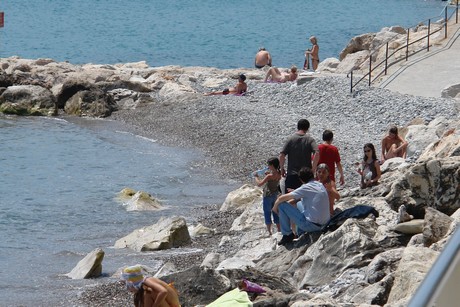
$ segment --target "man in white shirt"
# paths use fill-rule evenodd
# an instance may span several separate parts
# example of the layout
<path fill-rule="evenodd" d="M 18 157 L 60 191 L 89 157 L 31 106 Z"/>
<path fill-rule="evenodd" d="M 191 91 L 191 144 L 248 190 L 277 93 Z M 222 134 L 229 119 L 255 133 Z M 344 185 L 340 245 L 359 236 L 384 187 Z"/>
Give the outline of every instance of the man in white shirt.
<path fill-rule="evenodd" d="M 291 229 L 291 222 L 295 223 L 299 229 L 305 232 L 315 232 L 320 230 L 322 226 L 328 222 L 330 218 L 329 200 L 327 191 L 322 183 L 315 180 L 314 175 L 311 169 L 307 167 L 303 167 L 299 172 L 299 177 L 302 183 L 300 187 L 289 193 L 282 195 L 276 200 L 273 211 L 279 214 L 281 229 L 283 237 L 277 244 L 282 245 L 292 242 L 295 237 Z M 297 206 L 291 205 L 288 201 L 296 200 L 301 199 Z"/>

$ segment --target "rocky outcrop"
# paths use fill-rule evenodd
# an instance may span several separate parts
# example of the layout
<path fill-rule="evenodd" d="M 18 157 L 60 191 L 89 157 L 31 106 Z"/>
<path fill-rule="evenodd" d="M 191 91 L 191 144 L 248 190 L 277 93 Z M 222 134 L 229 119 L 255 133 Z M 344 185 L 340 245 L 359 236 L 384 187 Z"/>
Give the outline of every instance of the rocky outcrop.
<path fill-rule="evenodd" d="M 448 98 L 455 98 L 460 99 L 460 84 L 452 84 L 454 85 L 450 85 L 444 88 L 441 93 L 441 97 Z"/>
<path fill-rule="evenodd" d="M 64 110 L 67 114 L 79 116 L 94 117 L 106 117 L 110 115 L 116 108 L 116 104 L 112 97 L 108 95 L 102 91 L 98 90 L 84 90 L 78 92 L 74 95 L 67 101 L 65 105 Z"/>
<path fill-rule="evenodd" d="M 161 218 L 156 224 L 138 229 L 134 231 L 130 234 L 120 239 L 115 242 L 115 248 L 129 248 L 138 251 L 150 251 L 167 249 L 184 245 L 190 242 L 190 237 L 184 217 L 172 217 L 170 218 Z"/>
<path fill-rule="evenodd" d="M 100 276 L 102 272 L 102 262 L 105 254 L 103 250 L 99 248 L 97 248 L 85 256 L 77 265 L 73 270 L 65 275 L 73 279 L 80 279 L 95 278 Z"/>
<path fill-rule="evenodd" d="M 55 111 L 56 103 L 55 99 L 50 90 L 37 85 L 17 85 L 7 87 L 0 97 L 0 111 L 7 114 L 24 115 L 52 115 Z"/>
<path fill-rule="evenodd" d="M 352 38 L 346 47 L 340 52 L 339 59 L 341 62 L 347 55 L 352 54 L 361 51 L 369 51 L 372 44 L 372 41 L 376 35 L 377 34 L 371 33 L 366 33 L 368 34 L 363 34 Z"/>
<path fill-rule="evenodd" d="M 406 48 L 398 49 L 402 46 L 406 44 L 408 30 L 411 43 L 408 48 L 409 55 L 413 53 L 421 50 L 426 47 L 426 40 L 420 38 L 427 35 L 427 27 L 420 26 L 407 30 L 399 26 L 381 28 L 380 32 L 363 34 L 352 38 L 344 49 L 340 52 L 339 57 L 340 63 L 336 69 L 332 69 L 327 65 L 320 67 L 319 71 L 331 71 L 337 73 L 348 73 L 352 70 L 356 70 L 356 74 L 363 74 L 369 72 L 369 61 L 368 57 L 372 54 L 372 63 L 381 63 L 387 55 L 387 42 L 388 44 L 388 55 L 391 55 L 389 63 L 400 60 L 406 57 Z M 430 42 L 433 44 L 444 38 L 439 32 L 430 35 Z M 445 95 L 453 98 L 452 94 L 455 90 L 445 89 Z M 443 25 L 441 23 L 437 24 L 433 23 L 431 27 L 431 32 Z"/>
<path fill-rule="evenodd" d="M 458 123 L 452 123 L 439 139 L 429 145 L 416 162 L 403 175 L 393 182 L 391 189 L 385 199 L 395 211 L 400 205 L 405 205 L 409 213 L 417 218 L 423 217 L 425 212 L 424 207 L 430 207 L 448 215 L 452 215 L 460 206 L 460 135 L 458 131 Z"/>
<path fill-rule="evenodd" d="M 78 116 L 97 117 L 107 117 L 117 110 L 122 109 L 132 109 L 142 105 L 158 102 L 173 103 L 186 102 L 201 96 L 205 92 L 212 88 L 234 86 L 241 72 L 246 72 L 248 79 L 263 79 L 263 71 L 254 72 L 250 69 L 221 71 L 213 68 L 199 67 L 186 67 L 170 66 L 153 68 L 142 62 L 111 65 L 106 64 L 102 65 L 97 64 L 74 65 L 64 62 L 56 62 L 51 59 L 28 60 L 17 57 L 0 59 L 0 66 L 3 70 L 0 74 L 0 93 L 7 92 L 4 98 L 0 97 L 0 112 L 21 115 L 58 115 L 59 112 Z M 23 87 L 20 94 L 16 94 L 19 87 Z"/>
<path fill-rule="evenodd" d="M 222 211 L 242 211 L 251 205 L 260 202 L 262 194 L 262 190 L 256 187 L 249 185 L 245 185 L 238 189 L 229 193 L 220 209 Z"/>
<path fill-rule="evenodd" d="M 387 301 L 390 304 L 394 304 L 398 302 L 407 302 L 413 295 L 439 254 L 440 253 L 425 247 L 418 247 L 410 246 L 405 248 L 402 254 L 401 260 L 394 274 L 394 282 Z"/>

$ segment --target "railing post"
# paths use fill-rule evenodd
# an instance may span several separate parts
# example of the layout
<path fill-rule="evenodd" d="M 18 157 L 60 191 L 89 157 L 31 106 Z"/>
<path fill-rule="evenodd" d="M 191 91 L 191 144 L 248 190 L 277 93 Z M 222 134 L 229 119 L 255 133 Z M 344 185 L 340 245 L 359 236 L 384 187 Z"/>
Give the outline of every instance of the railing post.
<path fill-rule="evenodd" d="M 369 59 L 369 82 L 368 86 L 371 86 L 371 82 L 372 76 L 371 78 L 372 64 L 372 54 L 370 54 Z"/>
<path fill-rule="evenodd" d="M 350 84 L 350 93 L 354 92 L 353 91 L 353 70 L 351 70 L 350 75 L 350 81 L 351 79 Z"/>
<path fill-rule="evenodd" d="M 447 38 L 448 37 L 447 32 L 448 17 L 447 6 L 445 8 L 445 38 Z"/>
<path fill-rule="evenodd" d="M 428 29 L 427 44 L 427 52 L 429 52 L 430 44 L 430 33 L 431 19 L 429 19 L 428 22 Z"/>
<path fill-rule="evenodd" d="M 409 46 L 409 38 L 410 28 L 407 29 L 406 45 L 406 61 L 408 60 Z"/>
<path fill-rule="evenodd" d="M 388 58 L 389 44 L 387 41 L 386 45 L 386 49 L 385 62 L 385 75 L 387 75 L 387 70 L 388 64 L 387 66 Z"/>
<path fill-rule="evenodd" d="M 456 13 L 456 23 L 458 23 L 458 17 L 459 5 L 459 1 L 457 0 Z"/>

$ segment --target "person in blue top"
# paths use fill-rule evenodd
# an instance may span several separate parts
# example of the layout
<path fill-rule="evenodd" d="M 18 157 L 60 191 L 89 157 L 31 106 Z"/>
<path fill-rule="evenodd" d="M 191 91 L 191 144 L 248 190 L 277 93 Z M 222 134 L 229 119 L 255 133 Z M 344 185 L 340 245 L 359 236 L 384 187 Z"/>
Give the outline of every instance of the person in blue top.
<path fill-rule="evenodd" d="M 304 232 L 315 232 L 320 231 L 322 226 L 326 224 L 330 218 L 329 201 L 328 192 L 322 183 L 315 180 L 313 170 L 308 167 L 303 167 L 299 172 L 299 177 L 302 183 L 300 187 L 289 193 L 281 195 L 276 201 L 274 206 L 273 211 L 279 215 L 281 230 L 283 236 L 277 245 L 283 245 L 292 242 L 295 236 L 291 229 L 291 222 L 295 223 L 298 229 Z M 297 206 L 293 206 L 289 201 L 298 200 Z"/>

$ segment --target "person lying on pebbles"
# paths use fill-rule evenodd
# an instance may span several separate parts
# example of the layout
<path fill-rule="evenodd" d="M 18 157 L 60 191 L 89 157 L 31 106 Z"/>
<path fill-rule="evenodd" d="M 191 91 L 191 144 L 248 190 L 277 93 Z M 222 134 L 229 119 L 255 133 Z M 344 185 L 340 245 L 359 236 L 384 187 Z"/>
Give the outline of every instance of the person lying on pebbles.
<path fill-rule="evenodd" d="M 226 95 L 231 94 L 240 95 L 244 95 L 247 91 L 247 84 L 245 83 L 246 77 L 244 74 L 240 74 L 238 80 L 238 82 L 235 87 L 227 88 L 222 91 L 212 92 L 207 93 L 203 94 L 206 96 L 215 95 Z"/>

